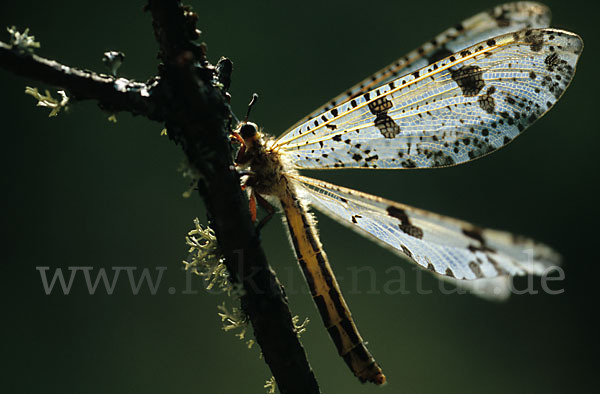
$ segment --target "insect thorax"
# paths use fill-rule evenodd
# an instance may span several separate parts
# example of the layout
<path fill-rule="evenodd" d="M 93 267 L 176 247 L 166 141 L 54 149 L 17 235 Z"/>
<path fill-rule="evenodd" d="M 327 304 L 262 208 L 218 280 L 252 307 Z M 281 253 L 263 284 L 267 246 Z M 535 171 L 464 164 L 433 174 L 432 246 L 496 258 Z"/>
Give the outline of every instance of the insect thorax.
<path fill-rule="evenodd" d="M 269 143 L 265 139 L 261 133 L 258 137 L 248 149 L 246 153 L 248 159 L 246 166 L 253 174 L 248 184 L 254 188 L 259 194 L 270 195 L 279 197 L 284 193 L 287 185 L 287 180 L 285 177 L 284 165 L 281 157 L 279 153 L 269 148 Z"/>

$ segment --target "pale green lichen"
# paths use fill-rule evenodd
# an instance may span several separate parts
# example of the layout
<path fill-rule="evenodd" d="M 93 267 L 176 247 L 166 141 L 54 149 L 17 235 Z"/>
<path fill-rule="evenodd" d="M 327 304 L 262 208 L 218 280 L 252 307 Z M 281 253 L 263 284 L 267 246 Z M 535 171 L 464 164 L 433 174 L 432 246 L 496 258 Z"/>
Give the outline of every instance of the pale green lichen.
<path fill-rule="evenodd" d="M 276 391 L 276 387 L 277 387 L 275 379 L 273 375 L 269 380 L 268 379 L 263 387 L 266 389 L 266 393 L 269 394 L 274 394 Z"/>
<path fill-rule="evenodd" d="M 197 218 L 194 221 L 195 228 L 189 231 L 185 239 L 191 255 L 190 261 L 183 261 L 185 269 L 203 278 L 207 290 L 217 288 L 238 300 L 245 294 L 242 285 L 238 283 L 232 284 L 229 279 L 229 274 L 224 263 L 224 258 L 219 252 L 217 240 L 214 230 L 209 227 L 202 226 Z M 222 329 L 226 332 L 234 332 L 236 337 L 243 341 L 249 349 L 255 344 L 255 340 L 247 338 L 250 327 L 248 317 L 240 307 L 229 307 L 224 302 L 217 306 L 218 314 L 222 322 Z M 310 319 L 306 318 L 300 323 L 300 317 L 296 315 L 291 319 L 295 333 L 299 336 L 306 331 Z M 275 394 L 277 385 L 273 376 L 263 385 L 267 393 Z"/>
<path fill-rule="evenodd" d="M 192 194 L 195 189 L 196 189 L 198 182 L 201 178 L 200 173 L 192 166 L 186 160 L 179 165 L 178 171 L 182 174 L 183 178 L 189 180 L 189 188 L 181 194 L 185 198 L 189 198 Z"/>
<path fill-rule="evenodd" d="M 35 37 L 33 35 L 29 35 L 29 30 L 27 27 L 22 34 L 17 30 L 15 26 L 7 27 L 7 31 L 9 32 L 10 36 L 10 43 L 13 48 L 16 47 L 26 52 L 33 53 L 34 49 L 40 47 L 40 43 L 35 41 Z"/>
<path fill-rule="evenodd" d="M 183 261 L 186 272 L 188 270 L 204 279 L 206 288 L 210 290 L 216 287 L 230 294 L 234 289 L 229 280 L 229 274 L 223 262 L 223 258 L 219 252 L 216 237 L 214 231 L 208 227 L 204 228 L 199 222 L 198 218 L 194 219 L 195 228 L 189 232 L 185 239 L 186 243 L 189 247 L 189 252 L 191 255 L 191 261 Z"/>
<path fill-rule="evenodd" d="M 299 324 L 300 318 L 297 314 L 292 319 L 293 326 L 296 333 L 299 336 L 307 330 L 307 326 L 310 321 L 308 318 L 305 318 L 303 322 Z"/>
<path fill-rule="evenodd" d="M 223 330 L 226 331 L 237 330 L 235 336 L 246 343 L 249 349 L 254 345 L 255 341 L 252 339 L 246 339 L 246 335 L 249 327 L 247 317 L 240 308 L 234 307 L 228 309 L 224 302 L 217 307 L 220 311 L 218 314 L 220 316 L 223 323 Z"/>
<path fill-rule="evenodd" d="M 240 284 L 232 284 L 229 279 L 229 274 L 224 263 L 223 255 L 219 254 L 217 240 L 214 232 L 211 228 L 202 226 L 197 218 L 194 220 L 195 228 L 188 232 L 186 238 L 186 244 L 190 247 L 189 251 L 191 255 L 190 261 L 183 261 L 186 271 L 189 271 L 199 276 L 204 280 L 205 288 L 209 290 L 216 288 L 224 292 L 229 296 L 238 299 L 244 294 L 243 289 Z M 240 339 L 244 341 L 249 348 L 253 346 L 254 340 L 245 338 L 248 328 L 248 321 L 241 309 L 237 307 L 227 308 L 224 302 L 218 308 L 223 325 L 223 331 L 237 330 L 236 336 Z"/>
<path fill-rule="evenodd" d="M 38 100 L 37 106 L 50 108 L 51 110 L 49 117 L 57 116 L 61 109 L 66 109 L 70 98 L 66 95 L 65 91 L 61 90 L 57 92 L 61 97 L 60 101 L 52 96 L 49 90 L 45 90 L 45 96 L 39 93 L 38 89 L 27 86 L 24 92 Z"/>

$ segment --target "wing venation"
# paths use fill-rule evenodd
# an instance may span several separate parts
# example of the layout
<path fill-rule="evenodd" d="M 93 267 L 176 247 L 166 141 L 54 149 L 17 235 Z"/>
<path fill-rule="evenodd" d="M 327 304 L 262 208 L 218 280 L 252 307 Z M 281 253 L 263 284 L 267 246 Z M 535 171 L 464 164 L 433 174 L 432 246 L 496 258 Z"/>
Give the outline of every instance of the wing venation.
<path fill-rule="evenodd" d="M 559 264 L 560 256 L 549 247 L 526 238 L 495 230 L 484 229 L 463 221 L 446 217 L 357 191 L 299 175 L 290 175 L 302 197 L 312 206 L 363 235 L 373 238 L 384 246 L 416 263 L 421 267 L 440 275 L 462 280 L 489 279 L 504 276 L 516 276 L 530 274 L 541 275 L 548 269 Z"/>
<path fill-rule="evenodd" d="M 502 4 L 468 18 L 439 34 L 429 41 L 370 76 L 318 108 L 294 125 L 291 129 L 304 122 L 316 117 L 344 102 L 357 97 L 378 86 L 385 85 L 399 76 L 407 74 L 436 62 L 452 54 L 481 41 L 513 31 L 517 31 L 526 28 L 539 28 L 548 27 L 551 19 L 550 9 L 544 5 L 538 3 L 527 1 Z"/>
<path fill-rule="evenodd" d="M 583 45 L 581 38 L 575 34 L 555 29 L 528 29 L 487 40 L 348 101 L 297 127 L 276 141 L 274 147 L 280 150 L 296 168 L 316 169 L 339 168 L 424 168 L 454 165 L 466 162 L 494 151 L 506 145 L 549 110 L 561 96 L 572 80 Z"/>

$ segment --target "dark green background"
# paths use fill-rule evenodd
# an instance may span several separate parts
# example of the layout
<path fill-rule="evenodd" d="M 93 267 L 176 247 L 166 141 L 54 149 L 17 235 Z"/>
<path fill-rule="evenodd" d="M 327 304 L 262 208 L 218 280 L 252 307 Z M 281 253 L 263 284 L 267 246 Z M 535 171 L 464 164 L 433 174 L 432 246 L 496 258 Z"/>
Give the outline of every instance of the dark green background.
<path fill-rule="evenodd" d="M 263 393 L 262 384 L 270 375 L 256 348 L 249 350 L 230 333 L 223 333 L 215 308 L 225 297 L 201 292 L 197 295 L 178 294 L 185 284 L 180 261 L 187 256 L 183 240 L 195 217 L 206 218 L 200 198 L 180 198 L 187 185 L 176 171 L 182 156 L 179 148 L 160 135 L 162 125 L 121 113 L 115 126 L 92 102 L 76 104 L 69 114 L 50 119 L 23 90 L 25 85 L 42 86 L 0 70 L 0 110 L 2 134 L 2 325 L 2 376 L 0 393 L 100 393 Z M 416 295 L 415 275 L 408 263 L 319 214 L 322 239 L 362 333 L 390 380 L 384 389 L 358 383 L 338 356 L 307 293 L 282 226 L 275 219 L 263 232 L 264 246 L 270 261 L 288 287 L 292 312 L 312 320 L 302 340 L 324 393 L 557 393 L 594 391 L 591 317 L 598 313 L 595 302 L 597 254 L 598 110 L 598 11 L 590 1 L 545 2 L 553 8 L 554 26 L 580 33 L 586 44 L 574 82 L 558 105 L 513 144 L 488 158 L 454 168 L 421 171 L 371 172 L 349 171 L 308 174 L 430 210 L 530 236 L 552 245 L 565 256 L 566 282 L 564 295 L 515 296 L 505 304 L 488 303 L 471 296 Z M 253 91 L 261 97 L 251 117 L 269 132 L 277 135 L 318 105 L 463 18 L 496 4 L 492 1 L 365 2 L 347 1 L 259 2 L 191 2 L 199 14 L 199 25 L 213 61 L 224 55 L 234 60 L 233 108 L 240 117 Z M 0 2 L 0 26 L 29 27 L 43 45 L 36 53 L 69 64 L 102 71 L 99 59 L 105 50 L 118 49 L 128 56 L 120 74 L 143 81 L 156 72 L 156 49 L 149 15 L 141 12 L 143 1 L 54 1 Z M 102 293 L 89 296 L 79 276 L 70 295 L 45 295 L 36 266 L 148 267 L 168 266 L 157 295 L 132 295 L 124 275 L 112 297 Z M 375 269 L 378 291 L 389 278 L 384 271 L 399 264 L 407 270 L 409 295 L 370 294 L 368 281 L 351 284 L 351 269 L 366 266 Z M 436 289 L 437 281 L 424 276 L 424 287 Z M 177 295 L 168 295 L 169 285 L 178 288 Z"/>

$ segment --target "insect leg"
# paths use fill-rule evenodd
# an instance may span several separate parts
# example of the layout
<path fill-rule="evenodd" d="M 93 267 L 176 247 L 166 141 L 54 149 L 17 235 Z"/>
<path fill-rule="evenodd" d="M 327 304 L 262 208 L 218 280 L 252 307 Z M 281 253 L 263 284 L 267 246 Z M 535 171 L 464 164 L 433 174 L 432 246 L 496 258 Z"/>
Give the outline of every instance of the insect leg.
<path fill-rule="evenodd" d="M 251 195 L 255 196 L 256 200 L 261 207 L 267 211 L 267 215 L 260 220 L 256 227 L 258 233 L 262 228 L 274 215 L 276 211 L 275 207 L 259 194 L 253 191 Z"/>

